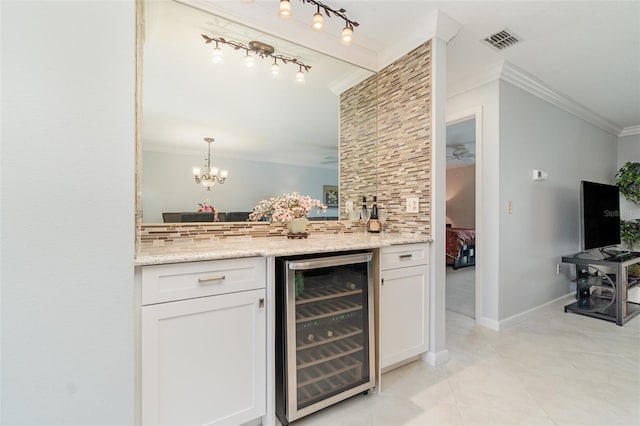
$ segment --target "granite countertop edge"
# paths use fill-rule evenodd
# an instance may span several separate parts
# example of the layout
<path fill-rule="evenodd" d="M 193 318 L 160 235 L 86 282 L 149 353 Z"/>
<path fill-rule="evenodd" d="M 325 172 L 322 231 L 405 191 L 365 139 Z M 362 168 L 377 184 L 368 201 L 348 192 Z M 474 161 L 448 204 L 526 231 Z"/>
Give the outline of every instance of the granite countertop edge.
<path fill-rule="evenodd" d="M 273 257 L 330 252 L 380 248 L 399 244 L 428 243 L 432 242 L 431 236 L 411 234 L 371 235 L 364 234 L 346 235 L 329 235 L 315 234 L 306 239 L 288 239 L 284 237 L 274 237 L 254 238 L 248 237 L 211 241 L 204 243 L 181 243 L 168 246 L 154 246 L 140 250 L 134 261 L 135 266 L 143 266 L 202 261 L 249 257 Z"/>

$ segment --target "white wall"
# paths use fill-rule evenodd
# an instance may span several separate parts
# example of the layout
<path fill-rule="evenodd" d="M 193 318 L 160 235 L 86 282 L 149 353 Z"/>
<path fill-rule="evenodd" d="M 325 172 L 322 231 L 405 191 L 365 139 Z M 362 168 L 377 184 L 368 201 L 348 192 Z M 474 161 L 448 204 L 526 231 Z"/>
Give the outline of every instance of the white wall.
<path fill-rule="evenodd" d="M 556 275 L 556 266 L 562 256 L 579 250 L 579 186 L 581 179 L 614 184 L 617 154 L 616 137 L 506 82 L 500 81 L 500 106 L 500 207 L 500 319 L 504 319 L 550 301 L 567 293 L 569 289 L 568 274 Z M 532 169 L 539 169 L 548 173 L 548 180 L 532 181 Z M 513 214 L 508 213 L 506 206 L 512 200 Z M 564 265 L 566 272 L 570 266 Z"/>
<path fill-rule="evenodd" d="M 640 162 L 640 134 L 635 135 L 631 135 L 618 138 L 617 153 L 617 169 L 621 168 L 626 162 Z M 640 207 L 626 200 L 626 198 L 621 195 L 621 219 L 626 220 L 640 218 Z"/>
<path fill-rule="evenodd" d="M 135 125 L 135 5 L 133 1 L 49 2 L 1 2 L 2 73 L 1 197 L 2 373 L 2 425 L 87 424 L 124 425 L 133 423 L 133 304 Z"/>
<path fill-rule="evenodd" d="M 476 198 L 476 220 L 477 236 L 476 245 L 477 249 L 476 262 L 476 285 L 481 291 L 481 307 L 476 310 L 477 320 L 483 324 L 497 324 L 498 318 L 499 251 L 499 223 L 498 219 L 499 211 L 499 137 L 498 82 L 494 81 L 451 97 L 447 101 L 447 122 L 453 117 L 458 119 L 471 114 L 477 110 L 481 111 L 482 117 L 477 122 L 481 129 L 481 145 L 477 145 L 476 184 L 479 188 L 477 193 L 483 196 Z"/>
<path fill-rule="evenodd" d="M 173 212 L 196 211 L 199 204 L 206 199 L 221 212 L 244 211 L 251 211 L 260 200 L 294 191 L 322 200 L 323 196 L 323 185 L 338 185 L 338 173 L 336 169 L 297 166 L 226 158 L 217 156 L 211 158 L 214 166 L 229 169 L 229 178 L 223 185 L 217 184 L 209 191 L 202 185 L 197 185 L 193 179 L 192 166 L 202 167 L 206 152 L 201 155 L 193 155 L 145 151 L 143 155 L 142 168 L 142 183 L 143 223 L 162 223 L 162 212 Z M 338 216 L 338 208 L 330 208 L 321 216 Z M 313 213 L 308 216 L 318 215 Z"/>
<path fill-rule="evenodd" d="M 446 192 L 447 196 L 446 215 L 453 227 L 475 229 L 475 165 L 461 167 L 449 168 L 446 173 Z"/>

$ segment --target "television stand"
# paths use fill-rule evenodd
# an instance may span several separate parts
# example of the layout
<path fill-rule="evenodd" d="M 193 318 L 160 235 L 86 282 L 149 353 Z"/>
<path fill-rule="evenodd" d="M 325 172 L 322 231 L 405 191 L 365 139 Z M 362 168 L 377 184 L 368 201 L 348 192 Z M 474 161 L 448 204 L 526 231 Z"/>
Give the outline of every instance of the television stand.
<path fill-rule="evenodd" d="M 576 289 L 577 301 L 564 307 L 565 312 L 571 312 L 613 322 L 621 326 L 640 313 L 640 304 L 628 301 L 628 290 L 640 284 L 640 278 L 633 277 L 629 279 L 628 272 L 628 267 L 635 264 L 640 263 L 640 252 L 631 252 L 606 258 L 602 253 L 581 252 L 570 256 L 562 256 L 562 263 L 574 264 L 576 269 Z"/>

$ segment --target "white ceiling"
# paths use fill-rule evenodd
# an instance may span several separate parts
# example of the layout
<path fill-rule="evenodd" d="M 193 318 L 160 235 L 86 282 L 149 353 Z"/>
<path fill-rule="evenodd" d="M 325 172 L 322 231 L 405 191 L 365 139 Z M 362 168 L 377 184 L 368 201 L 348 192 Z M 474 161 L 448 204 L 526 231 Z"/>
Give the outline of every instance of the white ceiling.
<path fill-rule="evenodd" d="M 291 0 L 294 16 L 286 21 L 277 16 L 278 0 L 259 0 L 249 3 L 238 0 L 185 0 L 270 32 L 371 69 L 376 69 L 433 35 L 428 28 L 437 9 L 462 25 L 462 29 L 448 45 L 448 81 L 455 85 L 504 61 L 510 63 L 534 76 L 549 87 L 599 115 L 621 129 L 640 125 L 640 2 L 634 1 L 437 1 L 332 0 L 324 2 L 335 8 L 345 8 L 349 18 L 360 23 L 354 32 L 354 46 L 341 46 L 338 40 L 343 23 L 336 17 L 330 19 L 325 34 L 318 35 L 308 27 L 315 8 L 298 0 Z M 522 43 L 499 52 L 479 43 L 483 38 L 507 27 L 523 39 Z"/>
<path fill-rule="evenodd" d="M 214 137 L 213 153 L 282 162 L 323 165 L 336 156 L 338 109 L 336 93 L 366 75 L 347 62 L 375 71 L 432 37 L 435 17 L 441 12 L 462 26 L 447 48 L 449 93 L 463 88 L 502 63 L 511 64 L 548 88 L 601 120 L 612 133 L 637 131 L 640 121 L 640 1 L 569 1 L 531 2 L 524 1 L 462 2 L 347 0 L 328 0 L 323 2 L 335 8 L 345 8 L 350 19 L 360 22 L 354 33 L 354 46 L 342 46 L 338 40 L 344 23 L 338 18 L 325 19 L 328 28 L 322 33 L 312 31 L 309 23 L 316 8 L 299 0 L 291 0 L 294 17 L 286 21 L 277 16 L 278 0 L 260 0 L 250 3 L 239 0 L 185 0 L 181 2 L 249 26 L 253 29 L 164 0 L 146 2 L 148 20 L 143 65 L 143 145 L 148 149 L 207 152 L 203 137 Z M 232 65 L 234 59 L 241 63 L 242 52 L 226 49 L 224 64 L 211 64 L 210 49 L 199 36 L 203 33 L 213 36 L 224 36 L 245 42 L 255 39 L 274 45 L 276 52 L 297 57 L 312 66 L 303 85 L 293 83 L 294 65 L 283 65 L 281 76 L 275 79 L 269 74 L 270 61 L 258 60 L 254 70 Z M 524 41 L 503 51 L 495 51 L 479 41 L 504 27 L 515 33 Z M 153 77 L 146 74 L 151 67 L 157 71 Z M 312 156 L 304 147 L 312 144 Z"/>

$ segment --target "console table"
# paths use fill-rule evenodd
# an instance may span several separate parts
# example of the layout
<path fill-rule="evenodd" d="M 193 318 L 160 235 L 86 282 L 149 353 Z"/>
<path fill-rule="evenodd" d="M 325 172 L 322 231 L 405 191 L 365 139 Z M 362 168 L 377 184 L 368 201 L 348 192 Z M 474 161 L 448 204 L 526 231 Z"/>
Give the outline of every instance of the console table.
<path fill-rule="evenodd" d="M 640 252 L 629 252 L 611 256 L 607 253 L 595 252 L 584 252 L 562 257 L 562 262 L 576 265 L 576 283 L 577 301 L 564 307 L 565 312 L 571 312 L 615 322 L 619 327 L 640 313 L 640 304 L 628 301 L 628 290 L 640 284 L 640 278 L 629 278 L 627 268 L 632 265 L 640 262 Z"/>

